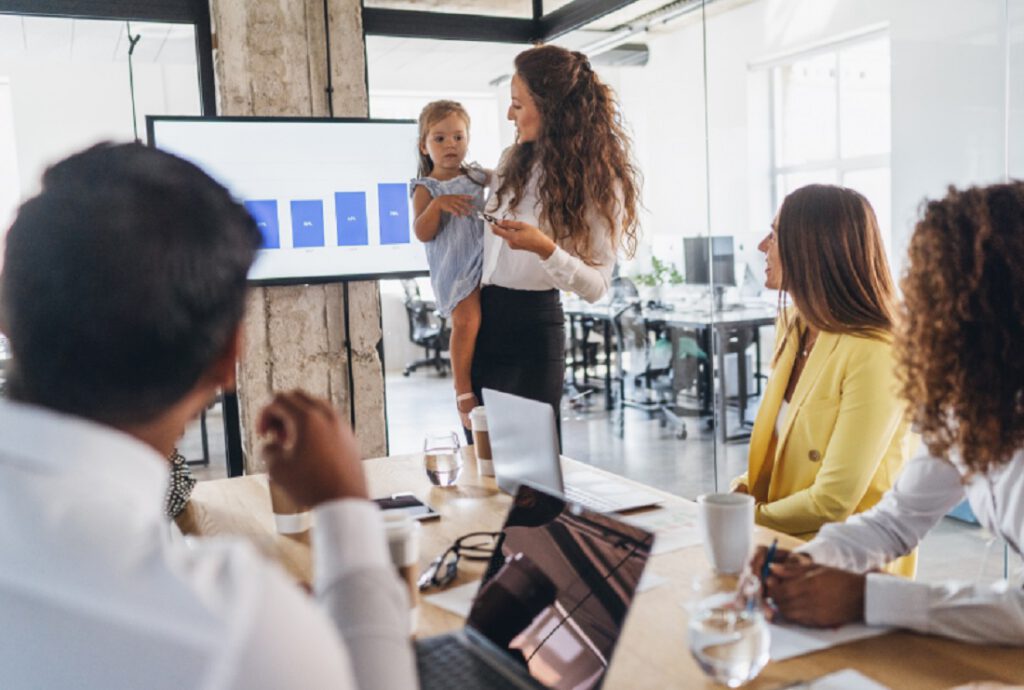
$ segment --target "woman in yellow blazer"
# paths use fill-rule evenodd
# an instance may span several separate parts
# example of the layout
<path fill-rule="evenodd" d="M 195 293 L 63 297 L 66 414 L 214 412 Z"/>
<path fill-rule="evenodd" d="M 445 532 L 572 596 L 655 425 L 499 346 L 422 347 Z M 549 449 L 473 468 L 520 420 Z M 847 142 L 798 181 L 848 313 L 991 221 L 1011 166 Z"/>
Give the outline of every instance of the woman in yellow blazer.
<path fill-rule="evenodd" d="M 788 294 L 794 307 L 782 309 L 777 328 L 779 338 L 772 369 L 752 431 L 747 472 L 733 481 L 733 489 L 755 496 L 756 523 L 808 540 L 827 522 L 840 522 L 873 506 L 894 482 L 911 449 L 912 440 L 903 404 L 897 395 L 890 335 L 895 315 L 895 292 L 874 212 L 865 198 L 851 189 L 813 184 L 792 192 L 784 201 L 770 233 L 758 246 L 766 256 L 766 287 Z M 890 571 L 913 577 L 916 565 L 916 553 L 890 564 Z"/>

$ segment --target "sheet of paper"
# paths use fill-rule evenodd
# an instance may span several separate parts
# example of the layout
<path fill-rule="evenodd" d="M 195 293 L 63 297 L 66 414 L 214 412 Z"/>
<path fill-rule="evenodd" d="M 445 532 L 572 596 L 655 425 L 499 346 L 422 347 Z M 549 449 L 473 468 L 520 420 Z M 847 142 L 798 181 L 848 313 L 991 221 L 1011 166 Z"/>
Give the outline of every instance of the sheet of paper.
<path fill-rule="evenodd" d="M 770 648 L 770 656 L 773 661 L 780 661 L 854 641 L 884 634 L 891 630 L 886 627 L 873 627 L 860 624 L 847 625 L 834 629 L 822 629 L 808 628 L 787 624 L 770 624 L 771 643 Z"/>
<path fill-rule="evenodd" d="M 649 570 L 645 570 L 642 575 L 637 587 L 636 592 L 638 594 L 660 586 L 669 582 L 669 579 L 653 572 Z"/>
<path fill-rule="evenodd" d="M 889 690 L 889 688 L 852 669 L 844 669 L 827 675 L 808 682 L 806 686 L 808 690 Z"/>
<path fill-rule="evenodd" d="M 672 506 L 621 517 L 627 523 L 654 533 L 655 539 L 652 555 L 657 555 L 701 544 L 702 539 L 698 530 L 696 505 L 684 504 L 677 504 Z"/>
<path fill-rule="evenodd" d="M 474 581 L 461 585 L 448 588 L 436 593 L 427 595 L 421 597 L 424 601 L 464 618 L 468 617 L 475 596 L 480 586 L 480 581 Z"/>

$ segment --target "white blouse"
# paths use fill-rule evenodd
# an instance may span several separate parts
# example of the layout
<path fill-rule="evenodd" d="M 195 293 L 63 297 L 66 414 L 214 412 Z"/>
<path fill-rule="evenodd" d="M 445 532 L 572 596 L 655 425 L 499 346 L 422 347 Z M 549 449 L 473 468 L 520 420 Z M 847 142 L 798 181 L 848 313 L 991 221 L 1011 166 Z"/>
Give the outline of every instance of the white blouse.
<path fill-rule="evenodd" d="M 592 248 L 595 265 L 589 266 L 577 257 L 559 246 L 546 261 L 530 251 L 512 249 L 488 227 L 484 234 L 484 251 L 482 284 L 522 290 L 538 291 L 556 289 L 573 292 L 590 303 L 600 300 L 607 292 L 617 257 L 617 242 L 621 228 L 610 228 L 607 222 L 596 209 L 589 209 L 586 215 L 592 236 Z M 550 237 L 553 233 L 540 225 L 539 218 L 541 207 L 537 191 L 537 174 L 535 170 L 525 189 L 523 197 L 515 211 L 508 210 L 508 196 L 499 207 L 493 193 L 487 205 L 489 213 L 500 219 L 518 220 L 538 227 Z M 502 172 L 500 166 L 491 188 L 498 189 L 502 182 Z"/>
<path fill-rule="evenodd" d="M 1003 539 L 1020 556 L 1024 547 L 1024 448 L 1005 464 L 987 473 L 970 474 L 957 458 L 951 463 L 923 453 L 905 464 L 896 483 L 872 509 L 851 517 L 844 523 L 825 524 L 816 538 L 798 550 L 811 554 L 813 561 L 855 572 L 868 572 L 865 594 L 865 621 L 870 625 L 890 625 L 977 643 L 1024 645 L 1024 592 L 1019 581 L 1011 583 L 1005 580 L 993 584 L 970 582 L 921 582 L 870 571 L 912 550 L 938 521 L 966 497 L 980 524 Z"/>

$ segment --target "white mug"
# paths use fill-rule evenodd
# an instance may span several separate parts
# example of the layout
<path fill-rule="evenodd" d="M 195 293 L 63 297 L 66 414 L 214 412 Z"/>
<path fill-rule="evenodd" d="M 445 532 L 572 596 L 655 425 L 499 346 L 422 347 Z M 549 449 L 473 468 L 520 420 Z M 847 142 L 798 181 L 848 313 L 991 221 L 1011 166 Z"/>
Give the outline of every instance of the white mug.
<path fill-rule="evenodd" d="M 755 502 L 752 496 L 738 493 L 711 493 L 698 496 L 698 521 L 707 557 L 716 572 L 724 574 L 738 574 L 742 572 L 751 555 L 753 544 L 754 510 Z"/>

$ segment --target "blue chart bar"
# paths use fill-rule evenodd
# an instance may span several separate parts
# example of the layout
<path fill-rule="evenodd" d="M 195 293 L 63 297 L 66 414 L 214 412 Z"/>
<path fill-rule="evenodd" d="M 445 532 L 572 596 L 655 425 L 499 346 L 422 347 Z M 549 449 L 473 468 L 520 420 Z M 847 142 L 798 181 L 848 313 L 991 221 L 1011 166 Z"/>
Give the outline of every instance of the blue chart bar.
<path fill-rule="evenodd" d="M 366 207 L 366 192 L 336 192 L 335 197 L 335 203 L 338 246 L 368 246 L 368 225 Z"/>
<path fill-rule="evenodd" d="M 323 201 L 319 200 L 303 200 L 291 201 L 292 230 L 293 234 L 293 246 L 297 248 L 304 247 L 321 247 L 325 246 L 324 232 Z"/>
<path fill-rule="evenodd" d="M 255 221 L 263 237 L 262 249 L 275 249 L 280 248 L 280 237 L 278 213 L 276 200 L 252 200 L 244 202 L 244 206 Z"/>
<path fill-rule="evenodd" d="M 410 228 L 408 198 L 408 186 L 404 183 L 386 183 L 378 185 L 379 212 L 380 222 L 380 241 L 382 245 L 391 244 L 408 244 L 410 240 Z"/>

